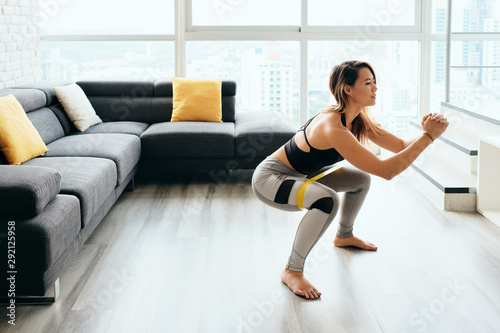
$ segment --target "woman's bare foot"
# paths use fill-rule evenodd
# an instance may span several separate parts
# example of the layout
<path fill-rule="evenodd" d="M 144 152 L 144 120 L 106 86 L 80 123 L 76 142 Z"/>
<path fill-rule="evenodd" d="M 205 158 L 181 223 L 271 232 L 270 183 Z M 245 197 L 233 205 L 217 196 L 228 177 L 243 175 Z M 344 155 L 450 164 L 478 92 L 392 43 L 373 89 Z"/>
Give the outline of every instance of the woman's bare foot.
<path fill-rule="evenodd" d="M 376 251 L 377 247 L 372 243 L 367 241 L 365 241 L 354 236 L 347 238 L 341 238 L 337 236 L 335 236 L 334 243 L 335 246 L 340 247 L 352 246 L 371 251 Z"/>
<path fill-rule="evenodd" d="M 297 295 L 302 296 L 309 299 L 315 299 L 320 298 L 321 294 L 304 276 L 303 272 L 289 270 L 286 267 L 281 276 L 282 282 L 288 286 L 291 291 Z"/>

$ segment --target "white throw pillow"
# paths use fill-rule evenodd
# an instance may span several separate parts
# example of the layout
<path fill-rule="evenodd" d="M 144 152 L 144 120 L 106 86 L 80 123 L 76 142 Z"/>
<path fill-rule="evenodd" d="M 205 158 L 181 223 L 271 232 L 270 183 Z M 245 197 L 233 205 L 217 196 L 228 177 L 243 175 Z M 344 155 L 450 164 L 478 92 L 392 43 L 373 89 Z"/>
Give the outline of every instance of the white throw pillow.
<path fill-rule="evenodd" d="M 74 83 L 69 85 L 56 87 L 54 88 L 57 98 L 62 105 L 66 113 L 77 129 L 79 131 L 84 131 L 93 125 L 103 122 L 96 113 L 90 102 L 81 87 Z"/>

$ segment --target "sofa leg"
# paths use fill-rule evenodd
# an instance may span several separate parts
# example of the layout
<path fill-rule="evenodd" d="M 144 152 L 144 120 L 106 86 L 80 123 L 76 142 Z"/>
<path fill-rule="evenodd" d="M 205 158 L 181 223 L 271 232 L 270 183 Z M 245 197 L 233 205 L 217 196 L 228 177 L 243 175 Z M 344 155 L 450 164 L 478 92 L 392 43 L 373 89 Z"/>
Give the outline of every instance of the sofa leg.
<path fill-rule="evenodd" d="M 51 304 L 55 303 L 59 295 L 59 278 L 55 281 L 54 286 L 54 291 L 53 296 L 20 296 L 12 298 L 6 298 L 4 297 L 0 298 L 0 304 L 5 305 L 5 304 L 9 305 L 14 303 L 16 305 L 38 305 Z"/>
<path fill-rule="evenodd" d="M 135 186 L 135 179 L 133 176 L 132 178 L 129 182 L 125 189 L 127 191 L 133 192 L 132 191 L 134 190 Z"/>

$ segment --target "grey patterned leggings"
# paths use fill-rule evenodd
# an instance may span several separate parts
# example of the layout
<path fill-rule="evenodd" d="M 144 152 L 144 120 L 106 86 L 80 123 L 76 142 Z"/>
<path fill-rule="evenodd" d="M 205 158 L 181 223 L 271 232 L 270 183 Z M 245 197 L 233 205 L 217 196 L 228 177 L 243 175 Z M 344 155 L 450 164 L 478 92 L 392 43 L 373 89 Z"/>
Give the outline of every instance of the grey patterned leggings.
<path fill-rule="evenodd" d="M 308 254 L 330 225 L 340 208 L 341 212 L 337 233 L 337 237 L 346 238 L 353 236 L 353 227 L 354 221 L 364 201 L 370 186 L 370 175 L 355 168 L 345 166 L 340 170 L 332 173 L 314 182 L 308 187 L 304 197 L 304 207 L 308 210 L 299 224 L 288 263 L 286 268 L 296 271 L 303 271 L 306 258 Z M 309 178 L 323 171 L 321 170 L 312 175 L 306 176 L 292 170 L 280 161 L 272 157 L 268 157 L 257 167 L 253 175 L 252 182 L 253 191 L 260 200 L 273 207 L 287 211 L 300 211 L 295 202 L 298 188 Z M 342 204 L 337 192 L 346 192 Z"/>

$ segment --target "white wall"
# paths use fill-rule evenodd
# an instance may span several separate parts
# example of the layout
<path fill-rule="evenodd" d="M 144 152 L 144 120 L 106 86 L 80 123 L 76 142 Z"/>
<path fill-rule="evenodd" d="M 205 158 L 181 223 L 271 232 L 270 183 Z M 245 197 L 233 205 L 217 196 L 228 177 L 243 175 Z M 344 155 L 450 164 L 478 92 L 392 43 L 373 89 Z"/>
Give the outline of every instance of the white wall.
<path fill-rule="evenodd" d="M 40 11 L 39 0 L 0 0 L 0 88 L 4 88 L 36 81 L 41 80 L 40 17 Z"/>

